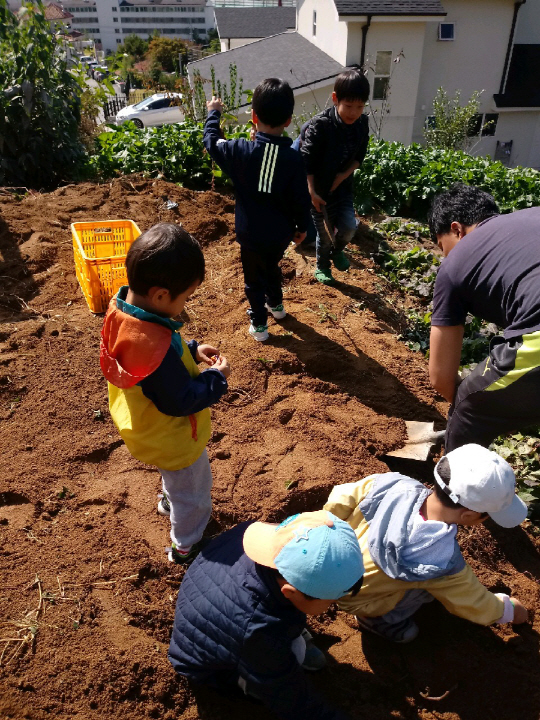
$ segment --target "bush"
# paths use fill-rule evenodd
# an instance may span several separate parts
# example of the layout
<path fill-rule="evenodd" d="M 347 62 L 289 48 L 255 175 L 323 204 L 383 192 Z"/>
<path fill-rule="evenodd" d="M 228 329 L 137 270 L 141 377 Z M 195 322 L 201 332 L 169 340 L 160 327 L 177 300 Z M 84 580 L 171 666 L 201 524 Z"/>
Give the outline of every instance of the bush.
<path fill-rule="evenodd" d="M 425 148 L 418 144 L 413 144 L 407 147 L 399 143 L 370 139 L 368 153 L 361 168 L 354 174 L 354 200 L 357 211 L 361 214 L 366 214 L 374 210 L 381 210 L 390 215 L 402 215 L 423 219 L 426 215 L 434 196 L 456 182 L 477 186 L 494 196 L 503 213 L 540 204 L 540 173 L 532 169 L 519 167 L 512 169 L 484 157 L 474 157 L 459 151 Z"/>
<path fill-rule="evenodd" d="M 83 149 L 78 136 L 78 128 L 80 117 L 80 87 L 77 78 L 69 72 L 57 40 L 44 16 L 44 8 L 40 0 L 34 4 L 23 5 L 16 16 L 9 10 L 6 0 L 0 0 L 0 134 L 0 185 L 22 186 L 36 188 L 50 187 L 59 180 L 72 175 L 83 155 Z"/>
<path fill-rule="evenodd" d="M 171 181 L 182 183 L 187 181 L 197 185 L 209 185 L 213 178 L 220 183 L 227 182 L 226 176 L 213 164 L 211 159 L 204 149 L 202 140 L 203 124 L 186 120 L 185 122 L 138 130 L 131 122 L 101 134 L 96 140 L 96 151 L 89 161 L 91 170 L 103 180 L 119 174 L 127 174 L 140 172 L 153 176 L 160 175 Z M 248 130 L 239 129 L 228 134 L 228 137 L 249 137 Z"/>

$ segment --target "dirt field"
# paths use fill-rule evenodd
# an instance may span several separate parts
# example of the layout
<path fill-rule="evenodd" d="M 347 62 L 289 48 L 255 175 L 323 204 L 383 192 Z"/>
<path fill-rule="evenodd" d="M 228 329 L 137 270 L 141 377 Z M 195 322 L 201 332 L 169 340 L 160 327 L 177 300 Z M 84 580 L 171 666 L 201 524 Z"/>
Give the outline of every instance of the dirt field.
<path fill-rule="evenodd" d="M 383 456 L 404 439 L 403 419 L 435 420 L 441 428 L 447 405 L 437 402 L 429 386 L 424 359 L 398 342 L 403 299 L 375 274 L 368 254 L 374 242 L 360 231 L 351 269 L 333 289 L 320 286 L 312 279 L 313 258 L 291 252 L 284 262 L 288 319 L 270 325 L 271 339 L 264 346 L 249 339 L 237 245 L 234 240 L 232 199 L 214 193 L 195 193 L 161 181 L 123 178 L 110 184 L 69 186 L 47 195 L 31 195 L 21 199 L 0 193 L 0 406 L 2 457 L 0 479 L 0 718 L 92 720 L 106 717 L 139 720 L 144 718 L 221 720 L 271 717 L 261 708 L 191 688 L 174 674 L 166 656 L 176 594 L 184 570 L 167 562 L 168 521 L 156 514 L 159 473 L 133 460 L 119 438 L 108 413 L 106 385 L 97 363 L 101 317 L 90 314 L 75 278 L 69 224 L 78 220 L 131 218 L 144 230 L 159 221 L 179 221 L 204 244 L 208 278 L 187 307 L 189 317 L 184 336 L 217 343 L 232 364 L 229 392 L 212 411 L 214 431 L 209 449 L 214 477 L 214 512 L 209 531 L 214 532 L 250 518 L 281 519 L 293 512 L 320 508 L 332 485 L 388 469 Z M 350 617 L 335 611 L 312 622 L 320 645 L 330 653 L 329 667 L 315 678 L 320 690 L 356 718 L 443 718 L 447 720 L 536 720 L 540 713 L 538 634 L 532 627 L 481 628 L 455 618 L 434 603 L 420 613 L 421 637 L 409 646 L 395 646 L 359 633 Z M 512 592 L 533 609 L 539 604 L 540 564 L 537 539 L 525 529 L 502 531 L 490 526 L 471 529 L 461 537 L 468 559 L 489 589 Z M 163 209 L 164 197 L 179 203 L 176 212 Z"/>

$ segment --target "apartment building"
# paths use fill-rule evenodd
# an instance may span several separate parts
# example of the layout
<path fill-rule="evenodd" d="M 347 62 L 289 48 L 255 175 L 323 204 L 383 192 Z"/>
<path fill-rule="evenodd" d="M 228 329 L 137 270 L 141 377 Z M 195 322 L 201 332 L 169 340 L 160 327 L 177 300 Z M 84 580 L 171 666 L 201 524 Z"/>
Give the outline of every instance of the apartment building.
<path fill-rule="evenodd" d="M 205 39 L 208 30 L 215 27 L 214 7 L 206 4 L 205 0 L 64 0 L 56 4 L 72 16 L 70 24 L 72 30 L 80 32 L 95 42 L 97 49 L 114 52 L 118 45 L 122 44 L 128 35 L 135 34 L 147 40 L 157 29 L 162 36 L 190 40 Z M 21 0 L 8 0 L 11 10 L 17 10 L 21 4 Z"/>

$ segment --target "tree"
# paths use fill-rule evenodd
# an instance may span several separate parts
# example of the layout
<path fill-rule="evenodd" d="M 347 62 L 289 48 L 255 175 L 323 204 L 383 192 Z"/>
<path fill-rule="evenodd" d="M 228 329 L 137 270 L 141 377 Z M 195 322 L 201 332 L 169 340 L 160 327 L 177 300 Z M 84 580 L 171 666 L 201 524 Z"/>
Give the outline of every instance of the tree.
<path fill-rule="evenodd" d="M 431 147 L 469 152 L 478 141 L 482 127 L 479 113 L 481 95 L 483 91 L 475 91 L 465 105 L 461 105 L 461 93 L 458 89 L 452 99 L 443 88 L 439 86 L 433 104 L 433 115 L 428 119 L 424 134 L 427 146 Z M 479 116 L 480 124 L 475 122 Z"/>
<path fill-rule="evenodd" d="M 135 59 L 139 60 L 144 57 L 148 49 L 148 43 L 143 40 L 143 39 L 136 35 L 132 34 L 127 36 L 124 42 L 124 50 L 128 55 L 132 55 Z"/>
<path fill-rule="evenodd" d="M 178 39 L 172 39 L 164 37 L 156 37 L 151 40 L 148 49 L 148 54 L 152 60 L 159 64 L 162 69 L 167 72 L 175 72 L 180 73 L 180 63 L 179 58 L 187 57 L 187 49 L 185 43 Z"/>
<path fill-rule="evenodd" d="M 78 136 L 79 129 L 81 84 L 76 75 L 68 71 L 66 61 L 58 40 L 51 30 L 41 0 L 23 5 L 16 15 L 9 8 L 6 0 L 0 0 L 0 133 L 0 185 L 20 186 L 38 188 L 49 187 L 60 179 L 72 174 L 83 154 L 83 149 Z"/>

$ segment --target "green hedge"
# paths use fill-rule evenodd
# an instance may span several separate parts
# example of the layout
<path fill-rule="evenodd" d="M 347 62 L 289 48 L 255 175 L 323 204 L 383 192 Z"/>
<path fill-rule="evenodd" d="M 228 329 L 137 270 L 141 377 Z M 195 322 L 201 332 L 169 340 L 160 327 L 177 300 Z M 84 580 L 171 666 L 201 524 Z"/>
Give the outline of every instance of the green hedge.
<path fill-rule="evenodd" d="M 361 214 L 367 214 L 375 210 L 381 210 L 387 214 L 419 218 L 425 218 L 434 196 L 439 192 L 458 182 L 477 186 L 490 193 L 498 203 L 503 213 L 532 206 L 540 205 L 540 173 L 532 169 L 519 167 L 511 170 L 500 163 L 484 157 L 474 157 L 463 152 L 428 148 L 415 144 L 406 146 L 396 142 L 378 141 L 371 138 L 367 155 L 361 168 L 356 171 L 354 179 L 356 209 Z"/>
<path fill-rule="evenodd" d="M 217 166 L 212 166 L 212 160 L 204 150 L 202 139 L 203 124 L 186 121 L 184 122 L 138 130 L 131 122 L 117 127 L 110 126 L 107 132 L 100 134 L 96 140 L 95 152 L 89 159 L 89 172 L 103 179 L 122 174 L 145 173 L 152 176 L 161 175 L 172 182 L 209 186 L 213 176 L 220 183 L 226 182 L 225 176 Z M 240 129 L 234 132 L 227 132 L 227 138 L 248 137 L 248 130 Z"/>

